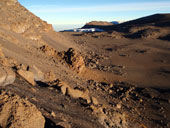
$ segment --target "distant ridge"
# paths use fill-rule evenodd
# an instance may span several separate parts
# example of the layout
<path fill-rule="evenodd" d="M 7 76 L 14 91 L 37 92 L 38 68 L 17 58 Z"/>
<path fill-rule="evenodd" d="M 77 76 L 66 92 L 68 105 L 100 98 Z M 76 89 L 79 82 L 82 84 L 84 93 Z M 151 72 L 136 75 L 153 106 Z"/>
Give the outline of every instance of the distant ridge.
<path fill-rule="evenodd" d="M 111 22 L 97 21 L 91 21 L 93 22 L 86 23 L 82 28 L 82 29 L 86 29 L 95 28 L 105 30 L 105 28 L 109 27 L 114 25 L 115 24 Z"/>
<path fill-rule="evenodd" d="M 156 14 L 144 17 L 137 19 L 122 23 L 121 25 L 147 25 L 162 26 L 170 26 L 170 13 L 166 13 L 168 14 Z"/>
<path fill-rule="evenodd" d="M 165 27 L 170 27 L 170 13 L 167 13 L 163 14 L 156 14 L 144 17 L 129 21 L 118 24 L 111 24 L 113 25 L 109 24 L 110 25 L 102 24 L 104 25 L 100 24 L 101 25 L 95 24 L 91 24 L 91 22 L 86 24 L 86 25 L 82 27 L 85 28 L 97 28 L 102 29 L 106 31 L 113 31 L 126 32 L 124 31 L 128 32 L 130 28 L 136 26 L 134 27 L 141 26 L 148 26 Z"/>
<path fill-rule="evenodd" d="M 137 38 L 148 39 L 157 39 L 166 40 L 170 40 L 169 36 L 170 34 L 170 13 L 166 13 L 164 14 L 156 14 L 148 16 L 125 22 L 119 24 L 115 24 L 106 22 L 90 22 L 86 24 L 83 28 L 87 29 L 94 28 L 100 29 L 107 32 L 111 33 L 115 31 L 122 35 L 126 38 L 137 39 Z"/>

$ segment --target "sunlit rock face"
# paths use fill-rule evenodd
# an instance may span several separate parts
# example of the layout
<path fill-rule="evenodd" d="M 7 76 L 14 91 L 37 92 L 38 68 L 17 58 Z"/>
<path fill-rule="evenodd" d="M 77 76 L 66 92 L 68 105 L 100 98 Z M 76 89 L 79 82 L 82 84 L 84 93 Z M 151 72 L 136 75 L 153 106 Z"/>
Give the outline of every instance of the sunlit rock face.
<path fill-rule="evenodd" d="M 5 3 L 9 5 L 11 4 L 15 4 L 19 2 L 16 0 L 1 0 L 1 3 Z"/>
<path fill-rule="evenodd" d="M 21 5 L 19 3 L 17 0 L 1 0 L 0 3 L 0 16 L 1 14 L 0 21 L 0 27 L 1 27 L 8 30 L 12 30 L 13 32 L 20 33 L 26 36 L 31 34 L 45 32 L 52 31 L 52 25 L 47 24 L 47 22 L 41 20 L 41 19 L 30 12 L 25 8 Z"/>

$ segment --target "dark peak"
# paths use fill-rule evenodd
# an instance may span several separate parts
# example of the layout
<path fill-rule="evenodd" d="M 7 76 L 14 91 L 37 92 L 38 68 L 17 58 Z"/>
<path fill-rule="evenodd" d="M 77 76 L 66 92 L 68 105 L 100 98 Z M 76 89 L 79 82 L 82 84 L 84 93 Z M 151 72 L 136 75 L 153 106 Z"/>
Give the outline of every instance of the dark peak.
<path fill-rule="evenodd" d="M 121 24 L 124 25 L 153 25 L 157 24 L 170 22 L 170 13 L 165 13 L 167 14 L 156 14 L 148 16 L 133 20 L 123 23 Z"/>
<path fill-rule="evenodd" d="M 164 17 L 169 16 L 170 16 L 170 13 L 156 13 L 158 14 L 154 14 L 150 16 L 166 16 Z"/>

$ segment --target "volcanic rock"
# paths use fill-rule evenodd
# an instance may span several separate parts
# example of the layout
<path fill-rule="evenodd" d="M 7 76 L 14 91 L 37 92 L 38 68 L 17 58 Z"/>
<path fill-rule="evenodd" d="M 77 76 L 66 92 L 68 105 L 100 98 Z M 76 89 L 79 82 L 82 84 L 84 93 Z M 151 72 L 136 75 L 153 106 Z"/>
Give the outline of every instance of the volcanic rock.
<path fill-rule="evenodd" d="M 41 51 L 49 56 L 55 56 L 57 53 L 57 51 L 53 48 L 48 45 L 44 45 L 39 48 Z"/>
<path fill-rule="evenodd" d="M 15 95 L 2 91 L 0 91 L 0 105 L 1 103 L 0 110 L 0 127 L 5 128 L 25 128 L 44 128 L 45 120 L 40 111 L 32 104 L 28 101 L 20 98 L 19 96 Z"/>
<path fill-rule="evenodd" d="M 34 74 L 32 72 L 28 71 L 27 71 L 20 69 L 21 70 L 17 70 L 17 73 L 22 77 L 29 83 L 34 86 L 36 85 L 36 84 L 34 80 Z"/>
<path fill-rule="evenodd" d="M 82 72 L 82 71 L 85 67 L 85 63 L 83 57 L 80 55 L 81 54 L 74 49 L 73 48 L 69 48 L 67 52 L 64 52 L 64 54 L 63 58 L 68 65 L 75 71 L 78 73 Z"/>
<path fill-rule="evenodd" d="M 77 99 L 80 98 L 85 99 L 89 104 L 91 101 L 91 99 L 89 95 L 89 91 L 87 90 L 81 90 L 76 88 L 76 89 L 71 87 L 67 84 L 63 82 L 58 82 L 60 83 L 56 86 L 60 87 L 60 89 L 63 95 L 68 95 L 73 98 Z M 95 99 L 93 98 L 93 100 L 97 100 Z M 97 102 L 95 101 L 94 101 L 95 103 Z"/>
<path fill-rule="evenodd" d="M 15 74 L 11 69 L 7 67 L 2 67 L 1 65 L 0 70 L 0 86 L 5 86 L 13 83 L 15 80 L 16 75 Z"/>

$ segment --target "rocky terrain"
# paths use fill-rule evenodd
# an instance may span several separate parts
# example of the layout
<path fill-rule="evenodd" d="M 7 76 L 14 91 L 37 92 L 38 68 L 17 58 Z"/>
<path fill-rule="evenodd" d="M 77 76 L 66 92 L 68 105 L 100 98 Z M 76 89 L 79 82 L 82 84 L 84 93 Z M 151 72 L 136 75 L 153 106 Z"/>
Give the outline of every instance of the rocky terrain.
<path fill-rule="evenodd" d="M 54 32 L 52 26 L 37 17 L 26 9 L 16 0 L 1 0 L 0 5 L 0 99 L 0 128 L 94 128 L 170 128 L 170 55 L 169 30 L 169 14 L 155 15 L 115 26 L 114 29 L 110 26 L 111 31 L 94 33 L 68 32 Z M 161 18 L 158 22 L 157 18 Z"/>

